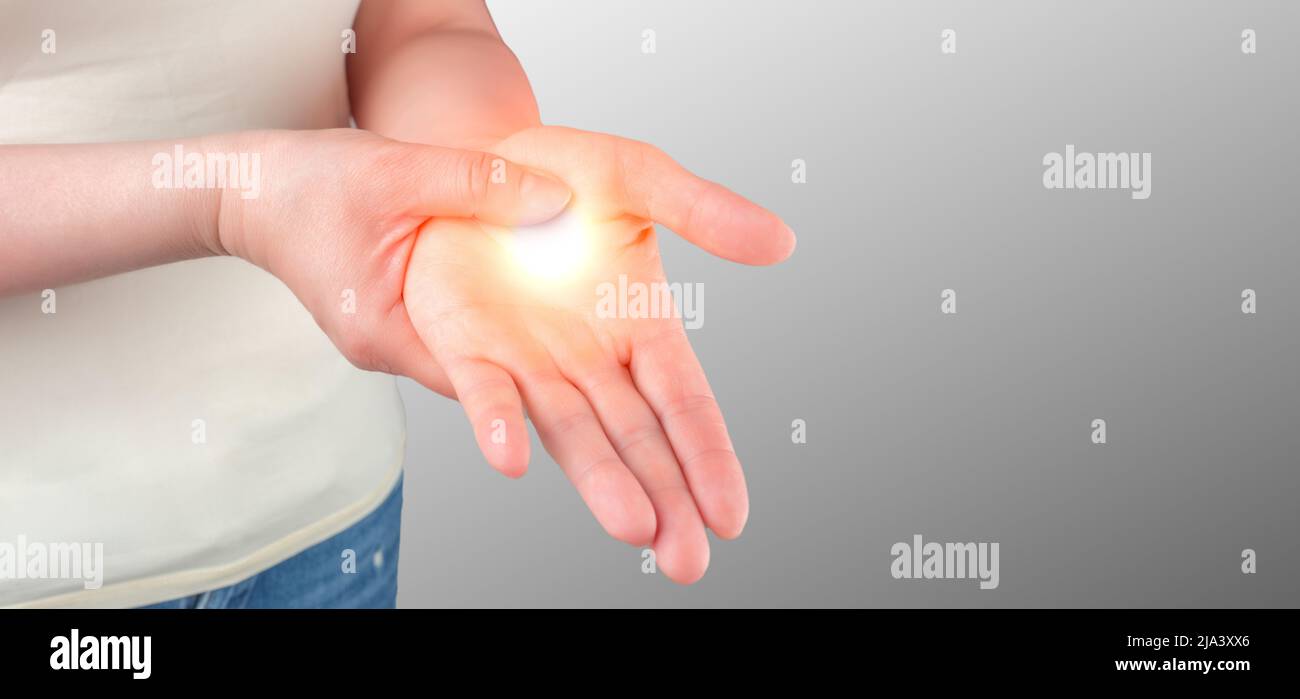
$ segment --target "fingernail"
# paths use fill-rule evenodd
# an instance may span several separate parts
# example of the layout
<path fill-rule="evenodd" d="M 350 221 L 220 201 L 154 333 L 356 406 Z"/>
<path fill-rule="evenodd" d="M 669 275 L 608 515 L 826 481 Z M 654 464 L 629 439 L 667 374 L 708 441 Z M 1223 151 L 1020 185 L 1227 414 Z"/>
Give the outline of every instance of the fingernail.
<path fill-rule="evenodd" d="M 792 256 L 797 246 L 797 237 L 793 230 L 787 224 L 785 227 L 788 238 L 788 249 L 782 259 L 787 259 Z"/>
<path fill-rule="evenodd" d="M 520 225 L 530 225 L 545 222 L 559 215 L 567 206 L 573 194 L 566 185 L 551 176 L 534 172 L 524 172 L 520 185 L 521 206 L 520 211 Z"/>

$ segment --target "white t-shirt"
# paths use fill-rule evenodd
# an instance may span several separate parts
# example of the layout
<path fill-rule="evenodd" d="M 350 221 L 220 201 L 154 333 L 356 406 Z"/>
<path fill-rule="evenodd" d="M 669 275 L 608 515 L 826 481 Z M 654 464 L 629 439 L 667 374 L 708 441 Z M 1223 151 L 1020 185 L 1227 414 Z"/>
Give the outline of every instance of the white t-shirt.
<path fill-rule="evenodd" d="M 238 582 L 348 527 L 381 503 L 400 475 L 404 443 L 404 411 L 391 376 L 357 370 L 342 357 L 287 288 L 266 272 L 235 258 L 211 258 L 163 266 L 53 290 L 0 298 L 0 606 L 132 606 L 156 602 Z M 309 129 L 346 126 L 349 120 L 342 32 L 351 27 L 359 0 L 81 1 L 72 0 L 0 0 L 0 143 L 93 142 L 173 138 L 257 128 Z M 70 546 L 89 557 L 78 572 L 67 558 Z M 97 563 L 103 584 L 95 590 L 92 569 Z"/>

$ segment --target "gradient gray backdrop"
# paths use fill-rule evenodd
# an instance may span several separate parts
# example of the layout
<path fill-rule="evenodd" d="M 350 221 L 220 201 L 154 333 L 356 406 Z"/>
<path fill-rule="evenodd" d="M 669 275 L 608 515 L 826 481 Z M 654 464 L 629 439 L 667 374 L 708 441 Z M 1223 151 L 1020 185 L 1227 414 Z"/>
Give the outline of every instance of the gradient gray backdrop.
<path fill-rule="evenodd" d="M 1296 125 L 1300 123 L 1300 6 L 1293 2 L 639 2 L 490 2 L 498 25 L 532 79 L 545 121 L 652 141 L 689 167 L 781 213 L 801 237 L 795 257 L 775 269 L 746 268 L 712 258 L 664 231 L 664 255 L 671 280 L 705 283 L 704 328 L 689 333 L 726 415 L 749 481 L 753 513 L 741 540 L 715 543 L 707 577 L 689 588 L 641 572 L 640 552 L 607 538 L 539 444 L 528 477 L 512 483 L 485 465 L 458 406 L 404 381 L 409 437 L 399 599 L 402 606 L 1297 606 L 1300 519 L 1300 300 Z M 893 580 L 889 547 L 918 533 L 933 541 L 1000 541 L 1001 586 L 984 592 L 972 582 Z M 1047 191 L 1041 183 L 1045 152 L 1078 150 L 1153 152 L 1152 196 L 1137 202 L 1121 191 Z M 1090 443 L 1092 419 L 1107 419 L 1109 445 Z M 1243 288 L 1259 292 L 1258 315 L 1240 313 Z M 940 54 L 940 31 L 957 30 L 958 54 Z M 956 289 L 959 313 L 941 315 L 939 293 Z M 1258 574 L 1239 571 L 1244 547 L 1258 551 Z M 808 444 L 791 444 L 791 420 L 807 420 Z M 1242 55 L 1240 33 L 1257 30 L 1259 54 Z M 794 158 L 808 161 L 808 184 L 790 183 Z M 657 54 L 641 54 L 641 33 L 657 32 Z"/>

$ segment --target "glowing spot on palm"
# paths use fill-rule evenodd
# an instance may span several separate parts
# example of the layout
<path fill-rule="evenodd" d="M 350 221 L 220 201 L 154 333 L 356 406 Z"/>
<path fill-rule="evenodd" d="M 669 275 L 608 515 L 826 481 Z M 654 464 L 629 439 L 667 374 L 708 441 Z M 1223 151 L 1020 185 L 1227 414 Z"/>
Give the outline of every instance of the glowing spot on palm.
<path fill-rule="evenodd" d="M 509 252 L 513 263 L 530 277 L 545 281 L 560 282 L 572 279 L 583 269 L 589 258 L 591 249 L 590 227 L 584 218 L 571 208 L 549 222 L 531 226 L 523 226 L 512 229 L 495 229 L 490 232 Z"/>

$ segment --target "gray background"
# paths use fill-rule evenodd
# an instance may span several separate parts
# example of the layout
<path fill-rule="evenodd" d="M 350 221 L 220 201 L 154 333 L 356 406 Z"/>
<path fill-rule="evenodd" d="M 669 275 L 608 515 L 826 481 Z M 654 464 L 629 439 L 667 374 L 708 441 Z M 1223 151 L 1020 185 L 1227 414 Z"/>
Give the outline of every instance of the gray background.
<path fill-rule="evenodd" d="M 611 132 L 656 143 L 689 167 L 781 213 L 801 237 L 797 254 L 781 267 L 756 270 L 714 259 L 666 233 L 662 242 L 670 279 L 706 285 L 704 327 L 690 334 L 724 410 L 749 480 L 753 513 L 741 540 L 715 543 L 707 577 L 690 588 L 641 572 L 640 552 L 607 538 L 539 444 L 528 477 L 512 483 L 486 466 L 457 405 L 404 382 L 409 438 L 399 601 L 402 606 L 1296 606 L 1300 523 L 1300 329 L 1296 190 L 1300 10 L 1295 2 L 868 3 L 864 2 L 519 2 L 491 2 L 498 26 L 529 72 L 546 122 Z M 933 541 L 1000 541 L 1001 586 L 984 592 L 972 582 L 892 580 L 889 547 L 918 533 Z M 1041 184 L 1043 155 L 1070 144 L 1082 151 L 1153 152 L 1152 196 L 1135 202 L 1123 191 L 1046 191 Z M 1239 34 L 1248 26 L 1259 33 L 1259 54 L 1242 55 Z M 1090 444 L 1093 418 L 1107 419 L 1109 445 Z M 941 315 L 939 293 L 957 290 L 958 315 Z M 1241 549 L 1258 551 L 1258 574 L 1240 573 Z M 958 54 L 938 51 L 943 28 L 958 31 Z M 1239 311 L 1244 287 L 1259 293 L 1258 315 Z M 808 161 L 808 184 L 789 181 L 794 157 Z M 808 444 L 791 444 L 790 423 L 807 420 Z M 641 54 L 641 31 L 657 31 L 657 54 Z"/>

